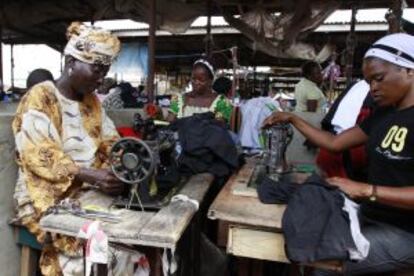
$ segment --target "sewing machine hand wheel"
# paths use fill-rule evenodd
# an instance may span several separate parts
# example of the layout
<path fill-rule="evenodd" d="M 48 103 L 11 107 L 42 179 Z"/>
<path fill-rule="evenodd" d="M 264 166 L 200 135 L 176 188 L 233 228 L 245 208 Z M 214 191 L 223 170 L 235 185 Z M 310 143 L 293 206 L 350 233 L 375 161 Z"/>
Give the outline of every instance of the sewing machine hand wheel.
<path fill-rule="evenodd" d="M 125 183 L 134 184 L 139 183 L 147 179 L 151 174 L 154 168 L 155 161 L 151 150 L 147 144 L 141 140 L 134 138 L 122 138 L 112 146 L 109 157 L 112 170 L 116 177 Z"/>

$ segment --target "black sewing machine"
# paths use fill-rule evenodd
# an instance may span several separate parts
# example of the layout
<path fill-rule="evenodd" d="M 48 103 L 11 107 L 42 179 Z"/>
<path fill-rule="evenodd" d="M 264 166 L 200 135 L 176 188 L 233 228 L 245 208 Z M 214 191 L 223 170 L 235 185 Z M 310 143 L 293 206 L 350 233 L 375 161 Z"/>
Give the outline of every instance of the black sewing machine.
<path fill-rule="evenodd" d="M 272 175 L 276 174 L 277 175 L 288 173 L 291 169 L 290 165 L 287 163 L 286 156 L 286 152 L 288 146 L 292 140 L 293 136 L 293 130 L 291 124 L 279 124 L 270 128 L 263 130 L 261 135 L 264 143 L 264 147 L 263 158 L 262 160 L 268 174 Z"/>
<path fill-rule="evenodd" d="M 297 162 L 293 164 L 287 162 L 286 154 L 287 149 L 293 138 L 293 129 L 291 125 L 282 123 L 263 130 L 261 134 L 261 138 L 264 146 L 260 160 L 255 167 L 249 183 L 250 186 L 255 186 L 261 183 L 264 177 L 268 177 L 277 182 L 282 181 L 284 182 L 289 181 L 293 183 L 301 183 L 312 173 L 316 171 L 315 165 L 311 164 Z"/>
<path fill-rule="evenodd" d="M 185 180 L 181 178 L 177 170 L 175 149 L 176 143 L 176 134 L 167 128 L 161 128 L 157 127 L 152 119 L 144 120 L 137 114 L 134 119 L 134 129 L 139 130 L 143 139 L 131 138 L 123 138 L 113 145 L 110 154 L 110 161 L 112 170 L 116 177 L 128 185 L 125 193 L 114 202 L 115 206 L 139 210 L 157 210 L 164 206 L 175 192 L 183 183 Z"/>
<path fill-rule="evenodd" d="M 261 139 L 263 146 L 263 150 L 260 163 L 259 161 L 254 170 L 250 183 L 255 185 L 262 182 L 263 178 L 266 176 L 276 181 L 287 178 L 289 178 L 292 171 L 292 166 L 287 162 L 286 155 L 287 148 L 293 137 L 293 130 L 291 124 L 279 124 L 263 130 L 261 134 Z"/>

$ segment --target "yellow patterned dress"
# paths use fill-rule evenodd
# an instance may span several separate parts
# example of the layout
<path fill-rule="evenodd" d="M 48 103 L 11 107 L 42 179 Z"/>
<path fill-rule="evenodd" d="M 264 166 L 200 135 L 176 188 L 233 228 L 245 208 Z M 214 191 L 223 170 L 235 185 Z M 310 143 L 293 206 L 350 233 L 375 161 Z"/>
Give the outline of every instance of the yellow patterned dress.
<path fill-rule="evenodd" d="M 47 81 L 34 86 L 22 99 L 19 105 L 12 125 L 15 138 L 17 153 L 17 160 L 19 167 L 19 174 L 15 192 L 16 211 L 17 219 L 32 232 L 43 246 L 42 256 L 40 262 L 42 274 L 47 275 L 61 275 L 61 271 L 58 259 L 59 253 L 69 256 L 79 256 L 81 252 L 80 248 L 74 238 L 56 235 L 49 242 L 45 240 L 45 234 L 39 227 L 39 221 L 47 209 L 67 197 L 79 197 L 81 183 L 76 183 L 73 178 L 79 167 L 101 167 L 105 165 L 111 145 L 119 138 L 114 125 L 102 108 L 96 96 L 92 93 L 86 96 L 82 102 L 73 101 L 64 97 L 58 90 L 53 82 Z"/>

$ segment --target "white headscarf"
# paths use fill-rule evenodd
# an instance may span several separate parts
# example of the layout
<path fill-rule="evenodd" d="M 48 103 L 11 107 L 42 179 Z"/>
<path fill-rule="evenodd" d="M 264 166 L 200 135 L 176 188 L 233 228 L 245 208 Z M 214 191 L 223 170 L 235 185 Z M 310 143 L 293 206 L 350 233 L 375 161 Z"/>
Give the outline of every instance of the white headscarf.
<path fill-rule="evenodd" d="M 400 66 L 406 68 L 414 69 L 414 36 L 409 35 L 404 33 L 394 33 L 386 36 L 376 41 L 366 53 L 364 58 L 371 57 L 376 57 L 389 62 Z"/>

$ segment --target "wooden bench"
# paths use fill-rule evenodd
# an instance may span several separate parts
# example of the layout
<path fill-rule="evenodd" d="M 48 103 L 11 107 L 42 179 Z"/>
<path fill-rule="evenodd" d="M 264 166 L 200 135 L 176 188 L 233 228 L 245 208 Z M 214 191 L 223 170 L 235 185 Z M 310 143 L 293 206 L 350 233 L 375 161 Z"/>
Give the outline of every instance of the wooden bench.
<path fill-rule="evenodd" d="M 198 228 L 197 217 L 198 213 L 195 207 L 189 202 L 175 201 L 168 204 L 156 212 L 144 211 L 135 211 L 123 209 L 110 211 L 119 216 L 121 221 L 117 223 L 110 223 L 102 221 L 100 225 L 103 231 L 107 234 L 109 242 L 130 245 L 135 247 L 147 254 L 150 262 L 151 270 L 151 275 L 158 276 L 162 275 L 161 268 L 161 260 L 162 250 L 166 248 L 175 249 L 178 243 L 184 235 L 188 233 L 188 247 L 183 258 L 188 258 L 189 263 L 194 264 L 199 262 L 198 236 L 200 232 Z M 76 237 L 80 228 L 90 220 L 81 217 L 66 213 L 60 213 L 56 214 L 50 214 L 43 217 L 40 222 L 41 229 L 48 232 L 61 234 Z M 213 175 L 206 173 L 191 176 L 178 193 L 187 196 L 192 199 L 197 200 L 201 204 L 213 181 Z M 195 265 L 186 267 L 187 270 L 185 275 L 198 275 L 199 266 Z M 84 203 L 106 207 L 97 204 L 90 199 Z"/>

